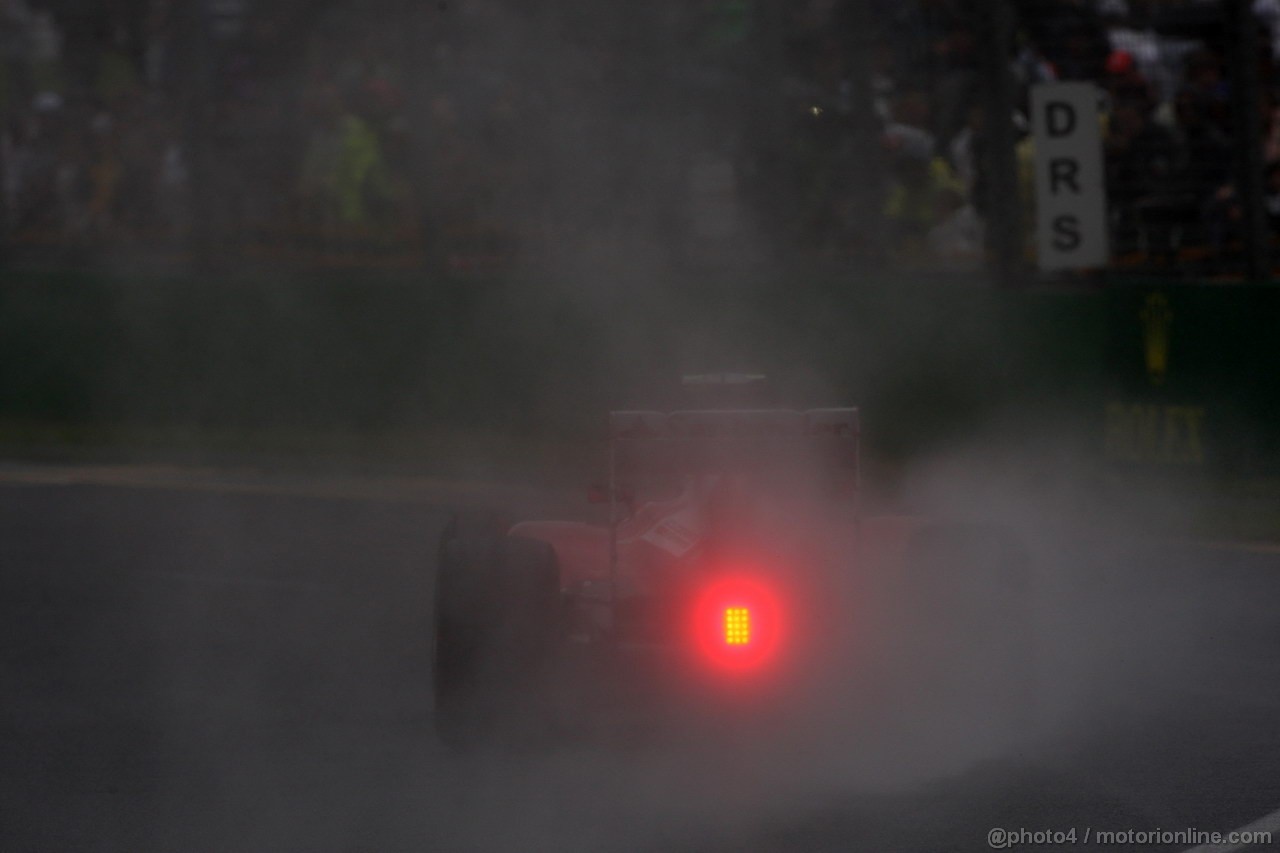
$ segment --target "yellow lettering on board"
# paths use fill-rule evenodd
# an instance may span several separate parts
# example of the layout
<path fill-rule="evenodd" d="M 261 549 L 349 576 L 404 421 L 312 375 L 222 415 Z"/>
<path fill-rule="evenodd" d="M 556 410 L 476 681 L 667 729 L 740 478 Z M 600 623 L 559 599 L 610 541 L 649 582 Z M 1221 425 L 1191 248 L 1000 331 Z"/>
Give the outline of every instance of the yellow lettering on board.
<path fill-rule="evenodd" d="M 1205 408 L 1198 406 L 1166 405 L 1113 402 L 1107 405 L 1105 411 L 1104 452 L 1107 457 L 1121 461 L 1174 465 L 1200 465 L 1204 463 L 1204 431 Z"/>

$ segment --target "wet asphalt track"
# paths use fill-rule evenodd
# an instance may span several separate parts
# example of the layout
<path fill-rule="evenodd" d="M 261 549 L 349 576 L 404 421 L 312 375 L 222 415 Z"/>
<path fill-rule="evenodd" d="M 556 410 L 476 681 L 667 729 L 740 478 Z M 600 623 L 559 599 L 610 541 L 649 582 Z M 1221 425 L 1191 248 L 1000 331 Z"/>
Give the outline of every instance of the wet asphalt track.
<path fill-rule="evenodd" d="M 1113 553 L 1090 585 L 1106 584 L 1105 604 L 1066 629 L 1096 636 L 1113 668 L 1096 680 L 1073 722 L 1032 753 L 1006 760 L 959 764 L 931 778 L 884 786 L 855 783 L 806 792 L 770 776 L 759 791 L 748 767 L 699 775 L 643 751 L 462 761 L 443 755 L 429 736 L 426 617 L 434 541 L 444 514 L 430 503 L 80 485 L 5 484 L 0 496 L 0 850 L 227 851 L 667 849 L 985 851 L 988 828 L 1232 830 L 1280 807 L 1280 555 L 1149 545 Z M 1151 648 L 1151 619 L 1178 627 L 1167 656 Z"/>

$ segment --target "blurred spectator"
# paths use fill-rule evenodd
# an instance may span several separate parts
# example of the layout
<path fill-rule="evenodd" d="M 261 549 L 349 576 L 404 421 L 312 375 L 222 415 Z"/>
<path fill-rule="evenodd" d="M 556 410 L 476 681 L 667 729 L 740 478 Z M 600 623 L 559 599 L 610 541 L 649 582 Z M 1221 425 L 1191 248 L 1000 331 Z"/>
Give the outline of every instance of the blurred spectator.
<path fill-rule="evenodd" d="M 143 60 L 144 78 L 147 87 L 154 92 L 164 91 L 171 83 L 175 58 L 174 17 L 171 0 L 150 0 L 143 26 L 144 34 Z"/>
<path fill-rule="evenodd" d="M 341 92 L 333 85 L 319 91 L 310 107 L 311 126 L 306 140 L 299 185 L 303 216 L 311 222 L 324 226 L 333 226 L 352 216 L 358 219 L 364 212 L 359 200 L 349 198 L 351 185 L 342 186 L 344 177 L 353 171 L 347 161 L 353 153 L 347 146 L 352 141 L 358 147 L 364 136 L 363 123 L 347 110 Z"/>
<path fill-rule="evenodd" d="M 1228 184 L 1218 189 L 1205 205 L 1205 219 L 1208 231 L 1209 244 L 1216 253 L 1222 254 L 1227 252 L 1233 243 L 1243 239 L 1244 208 L 1235 184 Z M 1266 214 L 1272 235 L 1280 234 L 1280 160 L 1267 163 L 1263 186 L 1263 197 Z"/>
<path fill-rule="evenodd" d="M 902 92 L 894 101 L 891 120 L 884 131 L 884 140 L 889 151 L 894 154 L 900 153 L 919 159 L 929 159 L 934 155 L 936 147 L 935 137 L 929 130 L 931 114 L 931 106 L 928 94 L 920 90 Z"/>
<path fill-rule="evenodd" d="M 1151 86 L 1157 103 L 1171 101 L 1178 87 L 1180 68 L 1186 54 L 1200 46 L 1198 41 L 1182 35 L 1161 31 L 1157 26 L 1161 21 L 1161 12 L 1171 7 L 1165 0 L 1131 0 L 1127 2 L 1112 2 L 1102 9 L 1112 53 L 1123 52 L 1132 57 L 1136 70 Z"/>
<path fill-rule="evenodd" d="M 1201 198 L 1230 178 L 1233 155 L 1230 139 L 1220 126 L 1211 119 L 1212 110 L 1203 95 L 1189 88 L 1183 88 L 1174 101 L 1174 109 L 1177 158 L 1174 170 L 1182 189 Z"/>
<path fill-rule="evenodd" d="M 1270 42 L 1271 54 L 1273 58 L 1280 59 L 1280 0 L 1254 0 L 1253 7 L 1254 12 L 1268 32 Z"/>
<path fill-rule="evenodd" d="M 138 94 L 141 84 L 141 79 L 132 52 L 131 38 L 128 29 L 121 23 L 108 23 L 103 25 L 99 33 L 99 44 L 103 45 L 98 60 L 93 90 L 100 102 L 110 107 L 116 107 Z"/>
<path fill-rule="evenodd" d="M 338 92 L 332 89 L 317 94 L 308 106 L 308 125 L 297 189 L 299 200 L 299 212 L 304 220 L 326 224 L 337 220 L 338 199 L 337 194 L 337 174 L 342 154 L 342 121 L 344 114 Z"/>
<path fill-rule="evenodd" d="M 937 25 L 941 31 L 934 44 L 936 68 L 932 102 L 933 111 L 931 129 L 939 143 L 945 146 L 965 125 L 969 106 L 974 100 L 978 83 L 978 38 L 974 28 L 974 17 L 966 4 L 958 2 L 943 3 L 934 2 L 929 4 L 940 18 Z"/>
<path fill-rule="evenodd" d="M 1021 0 L 1016 4 L 1021 22 L 1032 42 L 1037 45 L 1053 68 L 1058 79 L 1095 81 L 1103 78 L 1105 61 L 1110 52 L 1106 29 L 1099 7 L 1091 0 Z"/>
<path fill-rule="evenodd" d="M 116 127 L 108 119 L 96 123 L 89 141 L 89 166 L 87 172 L 87 183 L 86 224 L 90 232 L 100 236 L 110 236 L 115 229 L 117 201 L 122 171 L 122 165 L 117 143 Z"/>
<path fill-rule="evenodd" d="M 63 36 L 51 12 L 41 11 L 31 15 L 28 31 L 28 45 L 29 67 L 32 90 L 37 93 L 55 93 L 61 95 L 66 93 L 66 82 L 62 65 Z"/>
<path fill-rule="evenodd" d="M 949 215 L 956 209 L 948 201 L 961 193 L 958 184 L 943 158 L 917 156 L 917 151 L 895 158 L 890 189 L 885 208 L 885 214 L 890 226 L 890 233 L 898 249 L 910 252 L 915 251 L 933 227 L 939 223 L 940 215 Z"/>
<path fill-rule="evenodd" d="M 179 132 L 172 119 L 160 119 L 157 131 L 159 141 L 160 161 L 154 177 L 154 189 L 160 227 L 171 236 L 184 233 L 188 223 L 189 213 L 189 168 Z"/>
<path fill-rule="evenodd" d="M 1105 67 L 1104 85 L 1113 103 L 1120 102 L 1130 103 L 1147 113 L 1154 111 L 1158 104 L 1154 90 L 1144 75 L 1140 72 L 1132 55 L 1127 52 L 1116 50 L 1108 56 Z"/>
<path fill-rule="evenodd" d="M 1146 237 L 1144 212 L 1163 198 L 1174 175 L 1176 156 L 1174 138 L 1169 131 L 1152 121 L 1149 105 L 1143 100 L 1125 100 L 1115 104 L 1111 113 L 1105 142 L 1107 186 L 1112 212 L 1116 249 L 1121 252 L 1134 250 Z"/>
<path fill-rule="evenodd" d="M 255 224 L 261 196 L 259 184 L 260 175 L 256 174 L 254 167 L 259 141 L 258 133 L 252 122 L 252 104 L 238 93 L 229 92 L 215 102 L 210 130 L 204 141 L 206 155 L 209 159 L 207 180 L 218 189 L 200 202 L 206 214 L 206 226 L 211 229 L 210 238 L 218 241 L 227 240 L 233 244 L 246 236 Z"/>
<path fill-rule="evenodd" d="M 970 105 L 965 127 L 955 136 L 947 147 L 947 158 L 958 179 L 967 199 L 973 199 L 980 191 L 980 163 L 984 117 L 982 106 Z"/>
<path fill-rule="evenodd" d="M 982 259 L 984 250 L 985 226 L 973 205 L 967 202 L 961 192 L 956 189 L 948 187 L 939 191 L 936 198 L 938 206 L 935 216 L 936 224 L 928 232 L 928 246 L 933 256 L 943 261 L 971 266 Z"/>
<path fill-rule="evenodd" d="M 1231 130 L 1231 118 L 1230 87 L 1224 73 L 1221 58 L 1208 47 L 1193 51 L 1186 59 L 1184 75 L 1184 87 L 1194 95 L 1197 103 L 1207 119 L 1226 132 Z"/>
<path fill-rule="evenodd" d="M 922 92 L 908 92 L 900 96 L 895 105 L 895 121 L 885 129 L 884 144 L 889 164 L 890 184 L 884 210 L 892 235 L 900 249 L 911 250 L 913 246 L 921 245 L 932 228 L 939 223 L 940 212 L 950 215 L 948 200 L 964 189 L 945 160 L 935 155 L 935 139 L 925 128 L 929 123 L 929 100 Z"/>

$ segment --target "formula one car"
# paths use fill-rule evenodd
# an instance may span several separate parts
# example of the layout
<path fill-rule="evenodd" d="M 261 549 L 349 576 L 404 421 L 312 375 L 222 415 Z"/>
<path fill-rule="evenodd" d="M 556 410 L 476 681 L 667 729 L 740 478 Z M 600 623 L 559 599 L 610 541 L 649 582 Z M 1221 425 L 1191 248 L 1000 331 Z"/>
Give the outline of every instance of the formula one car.
<path fill-rule="evenodd" d="M 488 514 L 457 513 L 442 533 L 434 603 L 435 726 L 440 739 L 453 748 L 592 730 L 622 719 L 708 721 L 711 727 L 760 715 L 785 716 L 791 704 L 838 681 L 872 705 L 954 702 L 957 696 L 979 697 L 981 714 L 1021 727 L 1033 712 L 1034 663 L 1027 557 L 1012 537 L 996 528 L 935 523 L 904 516 L 859 516 L 859 415 L 855 408 L 818 409 L 693 409 L 673 411 L 617 411 L 610 414 L 608 481 L 593 489 L 593 499 L 608 511 L 602 521 L 526 521 L 509 525 Z"/>

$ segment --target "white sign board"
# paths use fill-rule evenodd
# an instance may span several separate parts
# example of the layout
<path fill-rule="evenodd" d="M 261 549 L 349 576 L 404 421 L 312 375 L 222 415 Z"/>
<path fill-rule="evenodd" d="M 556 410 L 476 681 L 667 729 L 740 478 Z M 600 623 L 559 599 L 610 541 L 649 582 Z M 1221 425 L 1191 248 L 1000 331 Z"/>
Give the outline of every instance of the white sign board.
<path fill-rule="evenodd" d="M 1092 83 L 1041 83 L 1031 89 L 1032 127 L 1035 149 L 1035 188 L 1037 204 L 1037 242 L 1039 268 L 1049 271 L 1103 266 L 1108 260 L 1106 200 L 1101 138 L 1098 117 L 1099 91 Z"/>

